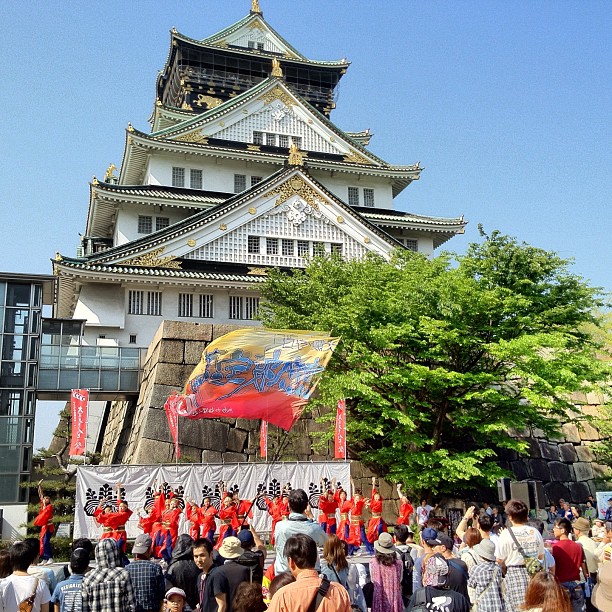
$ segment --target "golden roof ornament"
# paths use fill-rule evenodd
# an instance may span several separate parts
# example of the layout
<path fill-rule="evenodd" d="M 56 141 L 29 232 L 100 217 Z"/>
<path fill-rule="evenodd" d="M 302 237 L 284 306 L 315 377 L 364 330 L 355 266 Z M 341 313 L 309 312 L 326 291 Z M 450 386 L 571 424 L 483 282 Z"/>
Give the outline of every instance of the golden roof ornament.
<path fill-rule="evenodd" d="M 94 175 L 92 178 L 92 185 L 96 186 L 99 185 L 99 182 L 96 176 Z"/>
<path fill-rule="evenodd" d="M 117 168 L 114 163 L 111 163 L 107 169 L 105 173 L 103 181 L 106 183 L 110 182 L 113 179 L 117 179 L 117 178 L 114 174 L 115 170 L 117 170 Z"/>
<path fill-rule="evenodd" d="M 260 7 L 259 0 L 252 0 L 251 13 L 262 15 L 262 12 Z"/>
<path fill-rule="evenodd" d="M 273 58 L 272 61 L 272 69 L 271 76 L 276 77 L 283 78 L 283 74 L 280 62 L 277 58 Z"/>
<path fill-rule="evenodd" d="M 288 163 L 292 166 L 303 166 L 304 160 L 304 153 L 300 151 L 295 142 L 292 141 L 289 150 L 289 158 Z"/>
<path fill-rule="evenodd" d="M 132 122 L 128 122 L 127 129 L 127 131 L 131 133 L 134 132 L 134 128 L 131 123 Z"/>

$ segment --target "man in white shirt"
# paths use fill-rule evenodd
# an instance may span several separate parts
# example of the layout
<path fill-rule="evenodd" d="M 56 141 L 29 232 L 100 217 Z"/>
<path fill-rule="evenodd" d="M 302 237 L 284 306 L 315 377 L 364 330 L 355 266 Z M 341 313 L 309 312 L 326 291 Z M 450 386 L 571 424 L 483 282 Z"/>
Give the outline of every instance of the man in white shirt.
<path fill-rule="evenodd" d="M 422 499 L 419 506 L 416 508 L 417 522 L 420 529 L 424 528 L 426 524 L 433 507 L 427 504 L 427 499 Z"/>

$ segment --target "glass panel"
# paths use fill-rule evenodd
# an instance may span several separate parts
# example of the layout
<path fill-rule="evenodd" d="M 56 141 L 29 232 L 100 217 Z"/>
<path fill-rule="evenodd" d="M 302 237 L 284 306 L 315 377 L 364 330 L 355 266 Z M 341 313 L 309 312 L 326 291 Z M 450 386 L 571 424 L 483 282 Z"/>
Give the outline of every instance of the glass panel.
<path fill-rule="evenodd" d="M 28 415 L 33 415 L 36 403 L 35 394 L 34 392 L 26 392 L 26 400 L 23 414 Z"/>
<path fill-rule="evenodd" d="M 24 362 L 3 362 L 0 371 L 0 387 L 24 387 L 26 370 Z"/>
<path fill-rule="evenodd" d="M 2 359 L 6 360 L 17 361 L 25 360 L 25 350 L 27 336 L 6 334 L 3 339 L 2 354 Z"/>
<path fill-rule="evenodd" d="M 31 315 L 31 327 L 30 332 L 34 334 L 40 333 L 41 314 L 40 311 L 33 311 Z"/>
<path fill-rule="evenodd" d="M 7 290 L 7 295 L 6 306 L 30 306 L 30 300 L 31 286 L 28 284 L 22 284 L 8 283 Z"/>
<path fill-rule="evenodd" d="M 99 372 L 96 368 L 96 370 L 82 370 L 80 379 L 81 387 L 84 388 L 97 389 L 99 386 Z"/>
<path fill-rule="evenodd" d="M 30 464 L 32 453 L 32 447 L 23 447 L 22 452 L 22 459 L 21 472 L 30 472 Z"/>
<path fill-rule="evenodd" d="M 0 419 L 0 444 L 20 444 L 23 424 L 23 419 L 18 417 L 4 417 Z M 0 466 L 4 466 L 1 462 Z"/>
<path fill-rule="evenodd" d="M 26 334 L 28 333 L 28 324 L 30 311 L 27 309 L 7 308 L 5 312 L 5 316 L 4 329 L 5 333 Z"/>
<path fill-rule="evenodd" d="M 32 305 L 35 307 L 40 307 L 42 304 L 42 286 L 40 285 L 35 285 L 34 288 L 34 296 L 32 301 Z"/>
<path fill-rule="evenodd" d="M 22 411 L 23 391 L 19 390 L 11 390 L 5 389 L 0 391 L 0 416 L 18 416 Z"/>
<path fill-rule="evenodd" d="M 36 387 L 36 380 L 37 368 L 35 363 L 29 363 L 27 367 L 28 367 L 27 376 L 27 382 L 26 386 L 30 388 Z"/>
<path fill-rule="evenodd" d="M 18 486 L 18 502 L 26 502 L 29 498 L 29 491 L 30 491 L 29 487 L 23 486 Z M 27 475 L 21 475 L 19 479 L 20 483 L 24 484 L 29 482 L 29 474 Z"/>
<path fill-rule="evenodd" d="M 15 502 L 18 498 L 18 490 L 19 476 L 16 474 L 0 474 L 0 503 Z M 0 450 L 0 462 L 2 455 L 2 450 Z"/>
<path fill-rule="evenodd" d="M 2 305 L 3 307 L 5 302 L 6 288 L 6 283 L 4 282 L 0 282 L 0 310 L 2 310 Z"/>
<path fill-rule="evenodd" d="M 41 390 L 52 390 L 58 388 L 58 374 L 57 370 L 52 369 L 48 370 L 39 370 L 39 377 L 38 388 Z"/>
<path fill-rule="evenodd" d="M 25 423 L 23 431 L 23 444 L 32 444 L 33 440 L 34 426 L 34 420 L 29 418 L 25 419 Z"/>
<path fill-rule="evenodd" d="M 106 390 L 111 390 L 118 389 L 118 371 L 109 371 L 105 370 L 101 372 L 101 387 Z"/>
<path fill-rule="evenodd" d="M 128 369 L 139 369 L 140 365 L 140 349 L 121 348 L 121 368 Z"/>
<path fill-rule="evenodd" d="M 74 370 L 73 371 L 69 371 L 61 370 L 59 377 L 59 384 L 61 389 L 74 389 L 79 388 L 78 379 L 78 371 Z"/>
<path fill-rule="evenodd" d="M 29 346 L 29 360 L 38 360 L 39 352 L 39 337 L 30 337 Z"/>
<path fill-rule="evenodd" d="M 61 323 L 57 321 L 53 321 L 45 320 L 43 323 L 43 328 L 42 343 L 45 345 L 59 345 L 61 340 L 61 332 L 62 328 Z"/>
<path fill-rule="evenodd" d="M 41 369 L 46 369 L 59 367 L 60 357 L 60 350 L 59 346 L 43 345 L 41 348 L 41 353 L 39 362 Z"/>
<path fill-rule="evenodd" d="M 128 391 L 138 389 L 138 371 L 121 371 L 121 383 L 120 390 L 124 391 Z"/>

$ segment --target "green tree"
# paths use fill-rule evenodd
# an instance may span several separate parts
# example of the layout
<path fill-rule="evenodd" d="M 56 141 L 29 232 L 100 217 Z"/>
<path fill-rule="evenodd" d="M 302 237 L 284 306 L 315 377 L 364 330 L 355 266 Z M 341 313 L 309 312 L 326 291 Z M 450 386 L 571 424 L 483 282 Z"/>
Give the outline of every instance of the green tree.
<path fill-rule="evenodd" d="M 453 492 L 492 483 L 504 474 L 495 461 L 498 448 L 525 451 L 525 443 L 508 435 L 509 430 L 536 426 L 552 436 L 571 416 L 570 392 L 590 390 L 605 382 L 610 372 L 596 356 L 598 345 L 584 329 L 584 324 L 599 325 L 593 309 L 601 305 L 600 293 L 568 270 L 569 261 L 495 232 L 470 247 L 465 256 L 442 255 L 433 259 L 405 251 L 395 252 L 390 261 L 372 255 L 348 262 L 336 257 L 313 259 L 305 270 L 271 272 L 263 288 L 262 322 L 273 328 L 326 330 L 343 338 L 320 383 L 317 404 L 332 407 L 340 397 L 347 398 L 349 447 L 364 461 L 418 493 Z"/>

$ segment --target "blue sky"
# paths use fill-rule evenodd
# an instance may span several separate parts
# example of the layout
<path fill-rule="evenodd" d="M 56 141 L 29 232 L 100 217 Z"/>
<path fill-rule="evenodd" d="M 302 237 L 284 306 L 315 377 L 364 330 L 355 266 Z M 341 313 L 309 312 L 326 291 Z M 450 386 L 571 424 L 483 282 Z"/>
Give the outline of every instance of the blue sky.
<path fill-rule="evenodd" d="M 442 216 L 464 215 L 469 222 L 466 235 L 453 239 L 446 247 L 461 252 L 478 237 L 478 223 L 575 260 L 574 271 L 599 286 L 612 290 L 610 197 L 612 180 L 612 12 L 608 1 L 571 2 L 562 0 L 533 2 L 505 0 L 413 2 L 409 0 L 289 2 L 285 0 L 259 0 L 267 22 L 305 55 L 314 59 L 348 59 L 353 63 L 340 83 L 333 121 L 348 132 L 370 127 L 374 135 L 369 149 L 390 163 L 409 164 L 420 161 L 425 171 L 396 201 L 399 210 Z M 178 2 L 20 2 L 8 0 L 2 4 L 3 31 L 0 40 L 0 222 L 3 229 L 2 270 L 48 274 L 55 251 L 73 256 L 87 216 L 89 179 L 102 176 L 110 162 L 120 165 L 127 122 L 144 131 L 154 103 L 156 77 L 167 57 L 171 27 L 192 38 L 204 38 L 245 16 L 251 0 L 182 0 Z"/>

